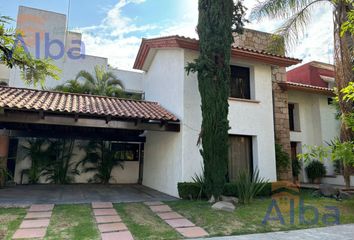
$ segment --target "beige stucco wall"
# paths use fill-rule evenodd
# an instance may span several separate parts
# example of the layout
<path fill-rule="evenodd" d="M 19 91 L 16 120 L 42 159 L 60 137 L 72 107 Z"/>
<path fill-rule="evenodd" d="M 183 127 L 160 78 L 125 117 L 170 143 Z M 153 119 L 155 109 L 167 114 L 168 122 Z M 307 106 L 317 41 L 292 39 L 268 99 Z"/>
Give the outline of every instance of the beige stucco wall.
<path fill-rule="evenodd" d="M 123 169 L 119 166 L 115 167 L 112 172 L 112 178 L 110 183 L 115 184 L 119 184 L 138 183 L 139 173 L 139 161 L 134 161 L 128 162 L 123 162 Z M 23 145 L 26 145 L 26 140 L 20 137 L 18 147 L 16 164 L 15 175 L 14 181 L 18 184 L 22 183 L 21 182 L 21 174 L 22 170 L 27 169 L 31 167 L 31 160 L 27 157 L 26 159 L 24 150 L 22 148 Z M 85 142 L 81 141 L 77 141 L 74 148 L 73 155 L 70 160 L 75 167 L 75 164 L 83 159 L 85 155 L 85 151 L 79 147 Z M 87 173 L 83 172 L 84 168 L 82 166 L 77 169 L 81 173 L 78 175 L 72 175 L 73 179 L 74 179 L 72 183 L 88 183 L 89 179 L 95 174 L 91 172 Z M 49 183 L 46 181 L 46 177 L 42 176 L 39 183 Z M 23 181 L 24 184 L 28 183 L 28 177 L 24 174 Z"/>
<path fill-rule="evenodd" d="M 249 67 L 251 71 L 251 94 L 253 101 L 229 100 L 229 123 L 231 128 L 228 134 L 237 135 L 245 135 L 253 137 L 253 153 L 254 169 L 258 168 L 262 177 L 271 181 L 275 181 L 276 177 L 274 139 L 274 129 L 273 116 L 272 91 L 271 66 L 257 62 L 247 61 L 241 61 L 237 59 L 231 59 L 231 64 L 240 66 Z M 200 107 L 200 95 L 198 89 L 197 75 L 193 74 L 187 75 L 185 72 L 184 91 L 184 115 L 182 128 L 183 136 L 183 179 L 189 182 L 196 173 L 201 172 L 202 158 L 199 152 L 199 148 L 196 144 L 198 139 L 202 119 Z M 196 52 L 185 50 L 185 64 L 192 61 L 198 57 Z"/>
<path fill-rule="evenodd" d="M 178 196 L 177 187 L 177 183 L 182 181 L 182 155 L 183 151 L 182 140 L 183 128 L 180 132 L 156 132 L 148 131 L 146 134 L 146 142 L 144 150 L 144 167 L 143 184 L 147 186 L 174 196 Z M 146 100 L 159 102 L 165 108 L 176 115 L 183 122 L 183 96 L 184 62 L 184 55 L 182 49 L 168 49 L 157 51 L 149 69 L 145 74 L 143 82 L 146 96 Z"/>
<path fill-rule="evenodd" d="M 328 142 L 339 136 L 339 121 L 335 119 L 336 110 L 334 106 L 328 104 L 328 97 L 324 95 L 312 94 L 307 92 L 293 91 L 289 91 L 289 103 L 293 103 L 298 104 L 299 110 L 299 119 L 300 131 L 294 131 L 290 132 L 290 137 L 291 141 L 300 143 L 302 146 L 307 145 L 327 145 L 326 142 Z M 328 175 L 334 175 L 333 163 L 329 160 L 324 160 Z M 301 180 L 307 182 L 308 180 L 303 168 L 301 176 Z M 326 178 L 324 182 L 338 182 L 338 179 Z M 298 152 L 304 152 L 305 148 L 300 148 Z"/>

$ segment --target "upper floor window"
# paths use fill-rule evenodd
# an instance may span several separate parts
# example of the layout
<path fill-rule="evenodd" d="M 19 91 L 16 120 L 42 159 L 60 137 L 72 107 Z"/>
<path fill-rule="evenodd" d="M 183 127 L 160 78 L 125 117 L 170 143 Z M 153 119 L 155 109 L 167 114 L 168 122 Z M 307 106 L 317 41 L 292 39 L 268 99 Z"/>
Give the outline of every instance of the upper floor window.
<path fill-rule="evenodd" d="M 300 131 L 300 127 L 299 112 L 299 105 L 297 104 L 290 103 L 288 104 L 289 118 L 289 123 L 290 131 Z"/>
<path fill-rule="evenodd" d="M 237 66 L 231 66 L 231 70 L 230 89 L 230 97 L 235 98 L 247 99 L 251 99 L 251 95 L 250 76 L 250 68 Z"/>

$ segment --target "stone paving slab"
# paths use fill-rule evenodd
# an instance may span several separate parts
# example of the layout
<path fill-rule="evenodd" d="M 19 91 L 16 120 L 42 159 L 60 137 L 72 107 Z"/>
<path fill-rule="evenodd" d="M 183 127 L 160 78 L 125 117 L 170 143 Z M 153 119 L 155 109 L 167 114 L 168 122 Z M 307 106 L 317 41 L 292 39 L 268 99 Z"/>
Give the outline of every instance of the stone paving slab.
<path fill-rule="evenodd" d="M 153 201 L 149 202 L 144 202 L 145 205 L 149 206 L 153 206 L 164 205 L 164 203 L 160 201 Z"/>
<path fill-rule="evenodd" d="M 38 219 L 36 220 L 25 220 L 21 223 L 20 228 L 20 229 L 29 228 L 44 228 L 49 226 L 50 219 Z"/>
<path fill-rule="evenodd" d="M 52 212 L 28 212 L 25 217 L 25 219 L 37 219 L 46 218 L 50 218 L 52 214 Z"/>
<path fill-rule="evenodd" d="M 175 219 L 179 219 L 183 218 L 183 216 L 175 212 L 167 212 L 163 213 L 157 213 L 157 214 L 161 219 L 166 220 Z"/>
<path fill-rule="evenodd" d="M 250 240 L 309 240 L 353 240 L 354 232 L 354 224 L 347 224 L 345 225 L 341 225 L 326 227 L 307 229 L 297 230 L 278 232 L 262 233 L 258 234 L 252 234 L 237 236 L 216 237 L 212 238 L 200 238 L 199 240 Z"/>
<path fill-rule="evenodd" d="M 123 223 L 110 223 L 106 224 L 100 224 L 99 223 L 98 228 L 101 233 L 112 232 L 124 231 L 128 230 L 127 226 Z"/>
<path fill-rule="evenodd" d="M 134 240 L 133 236 L 132 235 L 129 231 L 124 231 L 120 232 L 106 233 L 102 233 L 101 238 L 102 236 L 102 240 Z"/>
<path fill-rule="evenodd" d="M 43 212 L 52 211 L 54 207 L 54 204 L 34 204 L 33 206 L 32 204 L 29 210 L 29 212 Z"/>
<path fill-rule="evenodd" d="M 12 239 L 22 239 L 39 238 L 43 238 L 46 234 L 46 228 L 36 228 L 34 229 L 18 229 L 13 236 Z"/>
<path fill-rule="evenodd" d="M 92 208 L 95 209 L 104 209 L 108 208 L 109 209 L 113 208 L 113 204 L 110 202 L 93 202 L 92 204 Z"/>
<path fill-rule="evenodd" d="M 120 217 L 118 215 L 116 216 L 96 216 L 96 222 L 99 223 L 115 223 L 120 222 L 122 221 Z"/>
<path fill-rule="evenodd" d="M 117 214 L 116 210 L 112 208 L 113 209 L 93 209 L 94 215 L 97 216 L 117 216 Z"/>
<path fill-rule="evenodd" d="M 150 206 L 150 208 L 153 212 L 158 213 L 166 212 L 170 212 L 173 210 L 167 205 L 159 205 L 157 206 Z"/>
<path fill-rule="evenodd" d="M 171 227 L 176 228 L 191 227 L 193 227 L 196 225 L 187 219 L 183 218 L 181 219 L 175 219 L 165 220 L 165 222 L 171 226 Z"/>
<path fill-rule="evenodd" d="M 185 237 L 188 238 L 196 238 L 205 237 L 209 235 L 205 230 L 199 227 L 187 227 L 183 228 L 176 228 L 177 231 Z"/>

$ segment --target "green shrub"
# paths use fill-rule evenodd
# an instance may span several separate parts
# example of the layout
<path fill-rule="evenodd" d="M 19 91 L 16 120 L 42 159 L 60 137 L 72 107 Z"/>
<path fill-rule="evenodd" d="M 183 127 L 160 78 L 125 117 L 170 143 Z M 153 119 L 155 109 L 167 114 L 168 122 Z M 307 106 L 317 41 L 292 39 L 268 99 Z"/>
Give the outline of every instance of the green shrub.
<path fill-rule="evenodd" d="M 283 146 L 279 144 L 275 144 L 276 161 L 276 165 L 277 169 L 285 169 L 289 166 L 290 162 L 290 158 L 288 153 L 283 150 Z"/>
<path fill-rule="evenodd" d="M 292 173 L 293 177 L 298 177 L 301 171 L 302 167 L 301 161 L 297 159 L 292 159 Z"/>
<path fill-rule="evenodd" d="M 178 191 L 180 198 L 190 200 L 194 199 L 198 199 L 200 195 L 201 189 L 201 188 L 200 184 L 192 182 L 180 182 L 182 183 L 178 183 Z"/>
<path fill-rule="evenodd" d="M 178 190 L 180 198 L 189 200 L 194 199 L 198 199 L 201 191 L 200 185 L 198 183 L 190 182 L 184 182 L 182 183 L 178 183 Z M 231 196 L 238 197 L 236 185 L 236 183 L 227 183 L 224 185 L 223 194 L 225 196 Z M 272 187 L 272 183 L 266 183 L 262 190 L 255 196 L 260 197 L 267 197 L 271 196 Z M 205 197 L 205 193 L 203 191 L 202 193 L 202 197 Z"/>
<path fill-rule="evenodd" d="M 313 183 L 315 179 L 321 178 L 325 176 L 326 174 L 326 169 L 323 163 L 315 160 L 315 161 L 310 162 L 306 167 L 305 169 L 308 177 L 312 183 Z"/>
<path fill-rule="evenodd" d="M 224 185 L 223 194 L 223 195 L 227 196 L 231 196 L 236 197 L 238 196 L 237 192 L 236 185 L 235 183 L 227 183 Z"/>

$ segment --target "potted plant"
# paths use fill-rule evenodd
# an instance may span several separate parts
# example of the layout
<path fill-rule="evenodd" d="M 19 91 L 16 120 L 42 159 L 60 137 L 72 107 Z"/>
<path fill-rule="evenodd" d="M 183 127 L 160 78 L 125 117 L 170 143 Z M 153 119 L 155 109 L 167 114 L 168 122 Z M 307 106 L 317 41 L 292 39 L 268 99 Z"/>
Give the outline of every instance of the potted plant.
<path fill-rule="evenodd" d="M 311 183 L 313 183 L 317 184 L 321 183 L 321 178 L 323 178 L 326 174 L 326 169 L 323 163 L 317 160 L 314 160 L 307 165 L 305 169 L 308 177 L 309 178 Z"/>
<path fill-rule="evenodd" d="M 330 156 L 331 148 L 328 146 L 322 146 L 324 145 L 316 146 L 304 145 L 305 153 L 299 154 L 298 154 L 297 158 L 301 161 L 302 161 L 307 165 L 305 168 L 307 175 L 310 180 L 311 183 L 319 183 L 321 182 L 321 178 L 325 176 L 326 174 L 326 169 L 323 163 L 326 158 L 327 160 Z"/>

